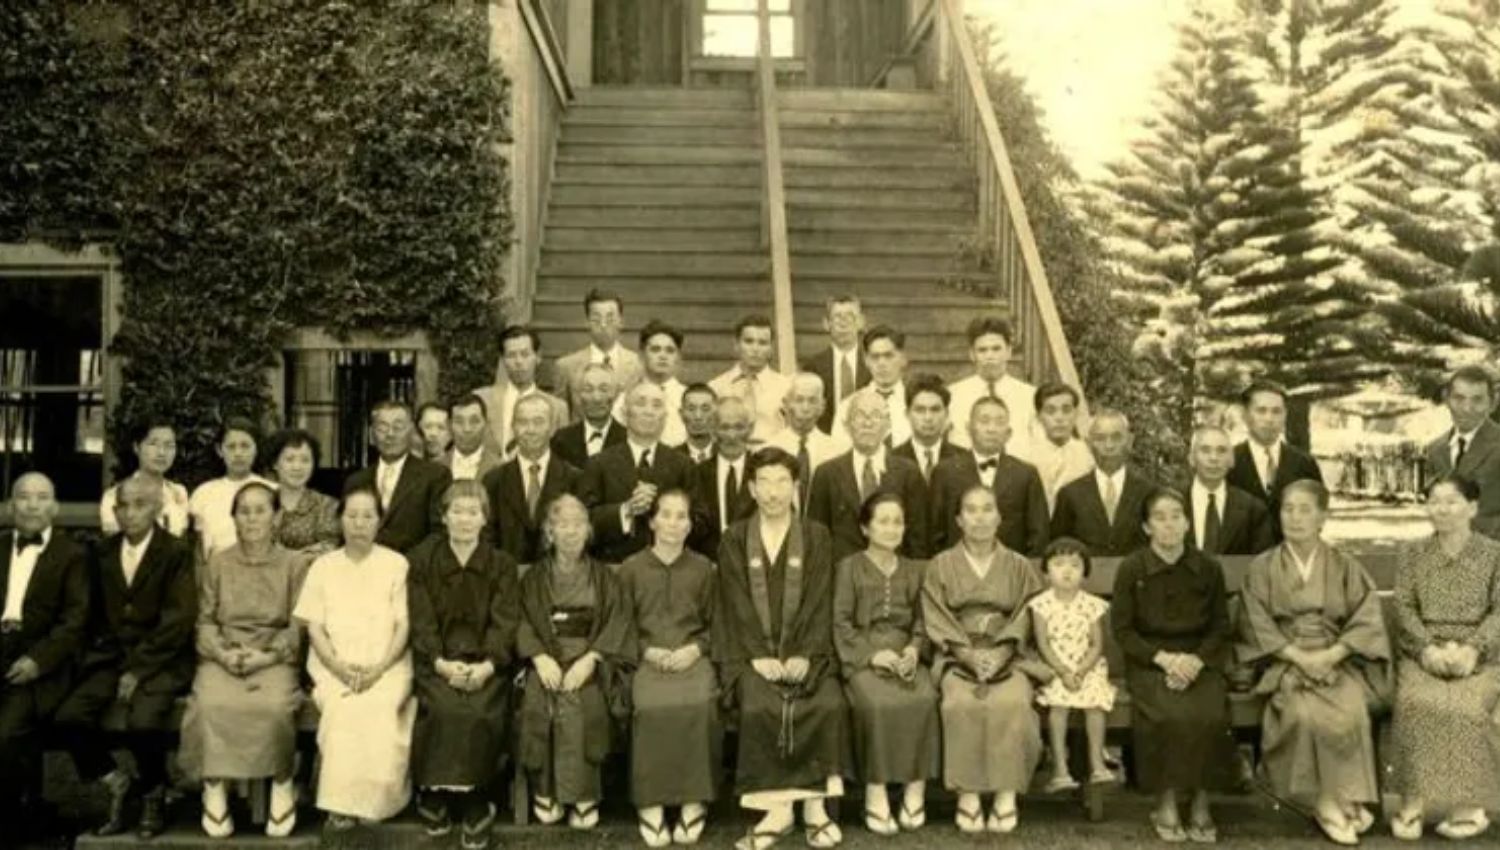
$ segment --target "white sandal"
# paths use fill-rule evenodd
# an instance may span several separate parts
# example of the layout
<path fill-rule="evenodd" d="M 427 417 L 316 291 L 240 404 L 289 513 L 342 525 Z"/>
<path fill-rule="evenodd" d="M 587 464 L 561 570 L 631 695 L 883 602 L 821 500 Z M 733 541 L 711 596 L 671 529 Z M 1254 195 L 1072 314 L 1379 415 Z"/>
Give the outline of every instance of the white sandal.
<path fill-rule="evenodd" d="M 222 781 L 205 782 L 202 796 L 203 814 L 201 820 L 202 829 L 210 838 L 221 839 L 230 837 L 236 831 L 228 803 L 227 790 Z"/>

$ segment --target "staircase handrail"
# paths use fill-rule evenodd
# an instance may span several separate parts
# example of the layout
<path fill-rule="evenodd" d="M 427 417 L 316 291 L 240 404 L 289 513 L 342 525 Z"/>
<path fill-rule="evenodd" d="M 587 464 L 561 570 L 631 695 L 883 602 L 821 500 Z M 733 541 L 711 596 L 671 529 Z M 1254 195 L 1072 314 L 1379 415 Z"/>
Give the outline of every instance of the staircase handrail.
<path fill-rule="evenodd" d="M 783 157 L 779 127 L 779 107 L 771 42 L 768 0 L 757 0 L 758 33 L 757 52 L 757 102 L 762 138 L 763 179 L 762 212 L 762 244 L 769 249 L 778 368 L 785 374 L 790 375 L 797 371 L 794 310 L 791 289 L 791 276 Z"/>
<path fill-rule="evenodd" d="M 1029 378 L 1037 382 L 1053 375 L 1082 392 L 1083 388 L 1067 340 L 1016 177 L 969 30 L 956 0 L 931 0 L 914 22 L 905 43 L 911 57 L 927 52 L 937 79 L 930 81 L 934 88 L 945 87 L 957 117 L 957 131 L 966 156 L 973 166 L 978 185 L 978 237 L 982 246 L 993 247 L 996 279 L 1010 303 Z M 1083 417 L 1088 415 L 1086 402 L 1081 404 Z"/>

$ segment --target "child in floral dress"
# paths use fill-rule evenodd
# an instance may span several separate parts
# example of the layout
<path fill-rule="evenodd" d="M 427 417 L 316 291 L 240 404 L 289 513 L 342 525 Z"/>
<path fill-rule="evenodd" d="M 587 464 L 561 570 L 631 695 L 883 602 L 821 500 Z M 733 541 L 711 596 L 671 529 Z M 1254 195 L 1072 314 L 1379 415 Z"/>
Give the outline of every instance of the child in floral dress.
<path fill-rule="evenodd" d="M 1105 761 L 1104 741 L 1107 716 L 1114 704 L 1116 690 L 1109 680 L 1103 642 L 1103 618 L 1109 609 L 1108 603 L 1080 587 L 1091 566 L 1088 548 L 1076 539 L 1062 538 L 1052 542 L 1045 550 L 1042 567 L 1050 587 L 1030 601 L 1038 650 L 1057 676 L 1038 693 L 1039 704 L 1049 707 L 1049 733 L 1054 774 L 1045 787 L 1050 793 L 1079 787 L 1068 768 L 1067 733 L 1070 709 L 1083 710 L 1091 769 L 1089 782 L 1113 782 L 1114 776 Z"/>

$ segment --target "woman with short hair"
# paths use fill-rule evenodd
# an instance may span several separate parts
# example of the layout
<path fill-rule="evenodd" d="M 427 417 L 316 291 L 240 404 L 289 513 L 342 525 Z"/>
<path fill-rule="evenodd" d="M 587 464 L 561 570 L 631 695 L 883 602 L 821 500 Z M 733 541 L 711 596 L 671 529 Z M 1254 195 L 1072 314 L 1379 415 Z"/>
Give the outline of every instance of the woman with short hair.
<path fill-rule="evenodd" d="M 136 461 L 135 474 L 158 483 L 162 489 L 161 506 L 157 524 L 175 536 L 183 536 L 190 525 L 189 494 L 185 486 L 165 478 L 175 460 L 177 449 L 175 426 L 167 419 L 153 418 L 132 430 L 130 442 Z M 120 529 L 115 510 L 120 484 L 116 483 L 105 491 L 100 501 L 100 530 L 106 536 L 119 533 Z M 129 475 L 122 475 L 119 480 L 123 481 Z"/>
<path fill-rule="evenodd" d="M 278 543 L 310 560 L 334 548 L 340 543 L 341 529 L 338 513 L 338 499 L 310 488 L 309 482 L 320 461 L 320 446 L 313 434 L 301 429 L 285 429 L 272 435 L 267 442 L 267 456 L 279 488 L 282 510 L 277 532 Z"/>
<path fill-rule="evenodd" d="M 253 421 L 242 417 L 229 417 L 220 428 L 215 443 L 215 451 L 224 465 L 225 475 L 200 484 L 193 492 L 189 501 L 189 511 L 201 554 L 206 559 L 216 552 L 234 545 L 236 541 L 236 524 L 231 514 L 231 504 L 240 488 L 247 483 L 256 482 L 275 488 L 275 484 L 255 473 L 260 432 Z"/>

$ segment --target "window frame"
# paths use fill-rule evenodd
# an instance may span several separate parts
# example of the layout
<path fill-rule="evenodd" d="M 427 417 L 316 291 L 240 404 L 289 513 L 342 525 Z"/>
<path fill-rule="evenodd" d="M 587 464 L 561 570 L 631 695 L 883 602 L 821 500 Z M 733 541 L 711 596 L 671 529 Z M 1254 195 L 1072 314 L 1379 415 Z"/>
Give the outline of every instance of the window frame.
<path fill-rule="evenodd" d="M 106 423 L 111 421 L 119 398 L 122 364 L 119 357 L 110 352 L 120 325 L 120 312 L 123 281 L 118 258 L 108 243 L 85 243 L 76 251 L 66 251 L 38 242 L 0 243 L 0 286 L 7 279 L 16 277 L 71 279 L 98 276 L 101 288 L 101 312 L 102 400 Z M 98 527 L 98 500 L 86 502 L 72 501 L 61 502 L 56 523 L 60 528 Z M 101 495 L 112 482 L 111 472 L 117 462 L 106 424 L 106 433 L 102 452 Z M 0 525 L 10 525 L 8 493 L 0 494 Z"/>
<path fill-rule="evenodd" d="M 704 20 L 707 15 L 743 15 L 754 21 L 758 12 L 713 11 L 709 9 L 709 0 L 695 0 L 692 13 L 689 17 L 688 49 L 684 51 L 692 68 L 712 70 L 717 69 L 752 68 L 757 60 L 755 56 L 728 56 L 708 55 L 703 52 L 703 42 L 705 34 Z M 805 0 L 790 0 L 787 13 L 771 13 L 772 17 L 789 16 L 793 23 L 793 52 L 791 56 L 773 57 L 773 64 L 779 68 L 800 69 L 805 62 L 806 52 L 806 23 Z"/>

